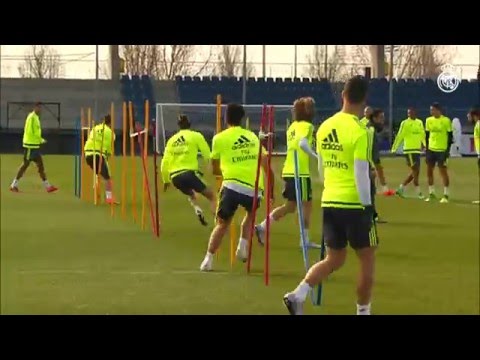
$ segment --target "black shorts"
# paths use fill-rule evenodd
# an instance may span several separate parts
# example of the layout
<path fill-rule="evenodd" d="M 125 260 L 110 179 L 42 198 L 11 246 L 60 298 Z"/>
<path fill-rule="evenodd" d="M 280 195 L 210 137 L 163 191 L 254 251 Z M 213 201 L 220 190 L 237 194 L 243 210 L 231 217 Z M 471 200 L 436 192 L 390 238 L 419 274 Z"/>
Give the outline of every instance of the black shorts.
<path fill-rule="evenodd" d="M 413 153 L 409 154 L 405 154 L 406 162 L 407 162 L 407 166 L 412 167 L 419 167 L 420 165 L 420 154 L 416 153 Z"/>
<path fill-rule="evenodd" d="M 93 164 L 94 160 L 94 156 L 96 160 L 95 162 L 96 162 L 95 166 L 97 175 L 100 173 L 102 177 L 106 180 L 110 180 L 110 175 L 107 161 L 104 156 L 99 155 L 93 156 L 95 155 L 89 155 L 85 157 L 85 159 L 87 164 L 93 171 Z M 103 158 L 100 163 L 100 159 Z M 100 164 L 101 166 L 101 170 L 100 168 Z"/>
<path fill-rule="evenodd" d="M 194 171 L 187 171 L 173 177 L 172 180 L 172 184 L 179 190 L 184 194 L 188 196 L 193 196 L 195 191 L 197 193 L 202 193 L 207 187 L 205 184 Z"/>
<path fill-rule="evenodd" d="M 217 217 L 225 221 L 230 220 L 234 215 L 239 206 L 241 206 L 248 212 L 252 212 L 253 206 L 254 198 L 250 196 L 236 192 L 236 191 L 223 187 L 222 187 L 218 196 L 218 204 L 216 213 Z M 257 204 L 257 209 L 260 205 L 260 199 L 258 199 Z"/>
<path fill-rule="evenodd" d="M 24 148 L 24 161 L 28 163 L 32 161 L 34 162 L 38 162 L 42 160 L 42 155 L 41 157 L 40 149 L 36 149 Z"/>
<path fill-rule="evenodd" d="M 283 178 L 284 182 L 284 189 L 282 194 L 285 199 L 289 201 L 296 201 L 295 180 L 292 176 Z M 311 179 L 306 177 L 299 178 L 301 197 L 302 201 L 312 201 L 312 192 Z"/>
<path fill-rule="evenodd" d="M 440 167 L 446 167 L 447 165 L 448 160 L 447 153 L 445 152 L 439 152 L 428 150 L 426 152 L 426 163 L 429 165 L 433 166 L 437 165 Z"/>
<path fill-rule="evenodd" d="M 368 247 L 377 247 L 378 241 L 376 226 L 371 214 L 361 209 L 353 209 L 335 208 L 323 207 L 323 233 L 326 246 L 337 250 L 344 249 L 348 242 L 352 248 L 357 250 Z"/>

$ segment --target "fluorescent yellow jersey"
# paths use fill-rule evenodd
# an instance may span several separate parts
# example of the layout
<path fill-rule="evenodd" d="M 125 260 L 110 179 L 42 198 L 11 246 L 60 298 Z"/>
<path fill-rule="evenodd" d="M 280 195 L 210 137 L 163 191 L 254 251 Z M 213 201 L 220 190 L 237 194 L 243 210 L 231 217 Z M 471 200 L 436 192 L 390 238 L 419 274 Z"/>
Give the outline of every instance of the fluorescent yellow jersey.
<path fill-rule="evenodd" d="M 474 142 L 475 150 L 478 155 L 480 155 L 480 120 L 476 122 L 474 129 Z"/>
<path fill-rule="evenodd" d="M 87 156 L 95 154 L 93 153 L 100 154 L 107 156 L 107 157 L 111 155 L 112 145 L 112 141 L 115 141 L 115 136 L 110 127 L 102 123 L 95 126 L 90 132 L 87 140 L 84 147 L 85 155 Z"/>
<path fill-rule="evenodd" d="M 234 126 L 226 129 L 214 136 L 212 144 L 212 151 L 211 158 L 215 160 L 220 160 L 220 166 L 223 178 L 222 186 L 229 185 L 233 189 L 244 188 L 252 191 L 255 187 L 256 172 L 258 161 L 258 157 L 260 141 L 256 134 L 239 126 Z M 261 169 L 259 183 L 259 190 L 264 190 L 264 179 L 263 172 Z M 267 151 L 263 148 L 263 155 Z"/>
<path fill-rule="evenodd" d="M 293 121 L 287 131 L 287 153 L 282 172 L 282 177 L 294 177 L 295 164 L 294 163 L 294 151 L 298 150 L 299 170 L 299 177 L 310 177 L 310 156 L 302 150 L 300 148 L 299 143 L 302 138 L 306 138 L 310 147 L 313 147 L 313 137 L 314 127 L 312 123 L 300 120 L 298 121 Z"/>
<path fill-rule="evenodd" d="M 317 153 L 320 155 L 324 171 L 324 188 L 322 196 L 322 207 L 351 208 L 363 208 L 360 200 L 355 181 L 354 166 L 354 160 L 358 160 L 369 161 L 371 152 L 368 145 L 367 132 L 365 126 L 361 124 L 356 116 L 341 112 L 337 113 L 322 123 L 316 135 L 317 145 Z"/>
<path fill-rule="evenodd" d="M 443 152 L 447 151 L 448 143 L 448 133 L 452 131 L 452 125 L 451 120 L 447 117 L 442 115 L 438 118 L 431 116 L 426 119 L 426 123 L 425 130 L 430 133 L 428 143 L 428 150 L 436 152 Z"/>
<path fill-rule="evenodd" d="M 38 149 L 40 145 L 46 141 L 42 138 L 42 134 L 39 116 L 33 111 L 27 116 L 25 123 L 23 137 L 23 148 Z"/>
<path fill-rule="evenodd" d="M 425 146 L 425 130 L 422 121 L 419 119 L 413 119 L 407 118 L 401 122 L 401 124 L 392 147 L 392 152 L 396 152 L 403 140 L 404 145 L 403 148 L 403 153 L 406 154 L 421 153 L 421 149 L 422 145 Z"/>
<path fill-rule="evenodd" d="M 203 135 L 199 132 L 188 129 L 184 129 L 179 131 L 168 140 L 165 148 L 165 152 L 161 162 L 161 172 L 164 183 L 169 183 L 171 179 L 178 175 L 187 171 L 199 171 L 198 156 L 199 151 L 205 161 L 209 161 L 210 157 L 210 148 Z"/>
<path fill-rule="evenodd" d="M 360 121 L 361 124 L 366 126 L 368 123 L 369 121 L 370 120 L 365 117 L 363 117 Z"/>

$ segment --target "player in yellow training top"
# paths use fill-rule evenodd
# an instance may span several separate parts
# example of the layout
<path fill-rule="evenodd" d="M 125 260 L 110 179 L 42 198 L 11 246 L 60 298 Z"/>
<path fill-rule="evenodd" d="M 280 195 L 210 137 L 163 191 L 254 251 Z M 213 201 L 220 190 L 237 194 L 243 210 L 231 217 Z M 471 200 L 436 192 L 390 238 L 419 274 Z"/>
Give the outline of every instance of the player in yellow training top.
<path fill-rule="evenodd" d="M 308 294 L 313 287 L 325 280 L 328 275 L 342 267 L 346 259 L 348 243 L 354 249 L 360 262 L 360 270 L 357 282 L 357 315 L 370 315 L 371 301 L 375 267 L 375 252 L 378 242 L 371 203 L 371 194 L 369 164 L 371 154 L 367 131 L 357 117 L 365 104 L 369 82 L 360 77 L 354 77 L 347 82 L 342 93 L 343 103 L 342 110 L 322 123 L 316 134 L 319 163 L 323 167 L 324 187 L 322 198 L 324 239 L 327 249 L 326 257 L 312 266 L 295 290 L 286 294 L 283 300 L 291 315 L 303 315 L 303 305 Z"/>
<path fill-rule="evenodd" d="M 479 181 L 480 179 L 480 106 L 471 109 L 468 115 L 468 120 L 473 123 L 474 123 L 474 145 L 475 149 L 478 159 L 477 163 L 478 169 Z M 476 200 L 472 202 L 475 204 L 480 204 L 480 200 Z"/>
<path fill-rule="evenodd" d="M 307 246 L 314 247 L 318 247 L 320 245 L 310 242 L 308 233 L 312 208 L 312 189 L 310 173 L 310 158 L 318 159 L 312 148 L 314 127 L 312 123 L 315 113 L 315 105 L 314 100 L 310 97 L 306 97 L 295 100 L 293 107 L 293 121 L 287 131 L 287 155 L 284 164 L 282 175 L 284 182 L 283 198 L 287 201 L 282 205 L 274 209 L 269 215 L 271 224 L 279 220 L 288 214 L 295 212 L 297 204 L 296 197 L 294 171 L 294 151 L 299 150 L 303 150 L 298 152 L 300 183 L 305 225 L 305 230 Z M 260 244 L 264 244 L 264 236 L 266 225 L 266 218 L 263 222 L 255 227 L 256 233 Z M 302 246 L 301 240 L 299 245 Z"/>
<path fill-rule="evenodd" d="M 111 129 L 111 115 L 106 115 L 103 120 L 103 122 L 95 126 L 90 132 L 87 140 L 84 146 L 85 160 L 88 166 L 93 170 L 95 161 L 95 169 L 96 173 L 101 175 L 105 182 L 105 196 L 107 204 L 116 203 L 112 193 L 112 183 L 111 176 L 108 164 L 108 158 L 110 157 L 112 149 L 112 144 L 115 140 L 115 135 Z"/>
<path fill-rule="evenodd" d="M 32 112 L 27 115 L 24 129 L 23 140 L 24 156 L 22 164 L 18 170 L 16 176 L 11 184 L 10 189 L 13 192 L 19 192 L 18 185 L 19 181 L 23 176 L 32 161 L 37 165 L 39 175 L 47 192 L 51 193 L 57 191 L 58 188 L 50 184 L 47 179 L 42 156 L 40 152 L 40 145 L 47 143 L 42 137 L 41 125 L 40 123 L 41 103 L 36 103 Z"/>
<path fill-rule="evenodd" d="M 210 157 L 210 148 L 203 135 L 199 132 L 190 130 L 191 125 L 187 115 L 180 115 L 178 119 L 178 125 L 180 130 L 167 141 L 164 156 L 161 163 L 161 171 L 164 184 L 164 192 L 168 189 L 170 182 L 179 190 L 188 197 L 188 200 L 194 209 L 195 213 L 202 225 L 207 225 L 203 212 L 197 201 L 196 193 L 201 194 L 210 201 L 212 213 L 215 213 L 216 202 L 215 193 L 200 179 L 203 174 L 199 171 L 198 156 L 199 151 L 204 161 L 209 161 Z"/>
<path fill-rule="evenodd" d="M 222 176 L 223 180 L 219 195 L 216 225 L 211 234 L 206 255 L 200 267 L 200 271 L 208 271 L 212 270 L 214 254 L 218 249 L 235 213 L 240 205 L 247 212 L 242 222 L 239 241 L 236 252 L 237 258 L 243 262 L 247 261 L 248 250 L 248 241 L 251 225 L 254 220 L 253 211 L 256 175 L 260 145 L 260 141 L 256 134 L 240 126 L 245 114 L 243 106 L 236 104 L 228 104 L 226 114 L 227 129 L 215 135 L 212 144 L 212 171 L 215 176 Z M 259 198 L 264 188 L 264 172 L 270 171 L 272 181 L 271 185 L 274 189 L 274 179 L 273 172 L 268 167 L 267 156 L 263 156 L 262 163 L 263 173 L 261 170 L 258 184 Z M 266 155 L 266 150 L 262 148 L 262 153 Z"/>
<path fill-rule="evenodd" d="M 438 103 L 431 104 L 430 111 L 432 116 L 427 118 L 425 127 L 426 133 L 426 153 L 427 173 L 429 189 L 429 195 L 426 201 L 436 200 L 434 184 L 434 171 L 435 165 L 438 165 L 439 171 L 443 181 L 444 189 L 444 194 L 440 201 L 442 203 L 448 203 L 449 193 L 449 177 L 447 167 L 447 163 L 450 152 L 450 148 L 453 142 L 453 133 L 451 120 L 447 117 L 443 115 L 441 107 Z"/>
<path fill-rule="evenodd" d="M 414 108 L 409 108 L 407 112 L 407 119 L 402 121 L 390 152 L 395 153 L 402 142 L 403 142 L 403 153 L 406 157 L 407 165 L 410 169 L 410 173 L 396 191 L 396 194 L 401 197 L 404 197 L 404 187 L 413 181 L 415 187 L 415 191 L 419 199 L 424 199 L 423 195 L 419 186 L 420 160 L 420 155 L 422 151 L 422 146 L 425 146 L 425 129 L 422 121 L 416 117 L 416 112 Z"/>
<path fill-rule="evenodd" d="M 373 112 L 373 108 L 369 106 L 366 106 L 364 110 L 364 116 L 360 121 L 362 124 L 366 126 L 369 122 Z"/>

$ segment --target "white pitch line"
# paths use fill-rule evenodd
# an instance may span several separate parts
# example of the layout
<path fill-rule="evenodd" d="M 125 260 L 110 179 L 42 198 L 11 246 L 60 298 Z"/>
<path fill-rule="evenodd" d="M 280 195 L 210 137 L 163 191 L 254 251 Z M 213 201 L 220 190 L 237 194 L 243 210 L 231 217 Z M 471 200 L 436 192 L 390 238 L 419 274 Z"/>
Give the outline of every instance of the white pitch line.
<path fill-rule="evenodd" d="M 58 270 L 23 270 L 19 271 L 19 273 L 24 274 L 84 274 L 89 273 L 89 271 L 81 270 L 71 270 L 62 269 Z"/>
<path fill-rule="evenodd" d="M 57 270 L 21 270 L 17 272 L 23 274 L 46 275 L 78 274 L 97 274 L 124 275 L 155 275 L 174 274 L 178 275 L 199 274 L 204 274 L 199 270 L 183 270 L 161 271 L 106 271 L 104 272 L 100 271 L 74 270 L 61 269 Z M 208 274 L 221 275 L 227 275 L 230 273 L 226 271 L 212 271 Z"/>

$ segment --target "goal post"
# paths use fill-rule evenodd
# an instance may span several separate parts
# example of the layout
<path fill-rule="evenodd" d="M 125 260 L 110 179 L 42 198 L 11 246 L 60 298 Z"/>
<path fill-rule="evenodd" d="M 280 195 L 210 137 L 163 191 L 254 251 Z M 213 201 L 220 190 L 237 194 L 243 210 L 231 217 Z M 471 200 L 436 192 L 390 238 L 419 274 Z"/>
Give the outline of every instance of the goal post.
<path fill-rule="evenodd" d="M 194 130 L 201 132 L 210 145 L 216 130 L 216 104 L 197 104 L 175 103 L 156 103 L 156 149 L 158 154 L 163 154 L 168 139 L 178 131 L 177 123 L 178 115 L 183 114 L 187 115 Z M 273 105 L 274 111 L 275 127 L 274 150 L 273 155 L 286 155 L 286 132 L 291 121 L 291 113 L 292 105 Z M 263 104 L 253 104 L 251 105 L 243 105 L 245 110 L 246 114 L 243 126 L 257 133 L 260 127 Z M 225 119 L 226 104 L 222 104 L 221 108 L 222 128 L 226 128 Z"/>

